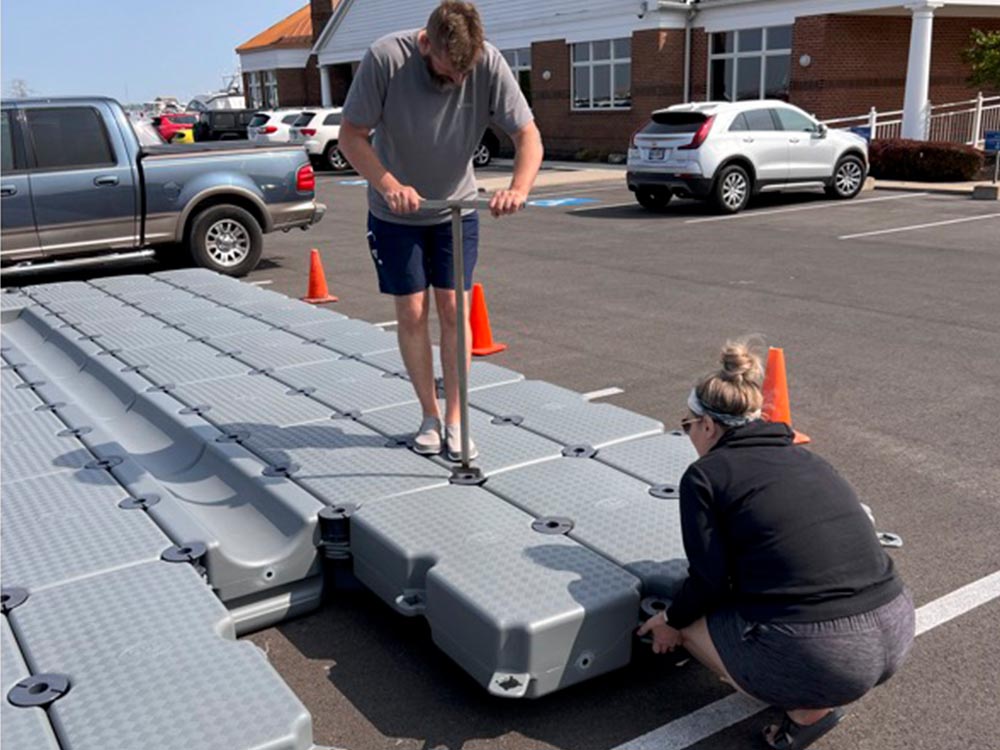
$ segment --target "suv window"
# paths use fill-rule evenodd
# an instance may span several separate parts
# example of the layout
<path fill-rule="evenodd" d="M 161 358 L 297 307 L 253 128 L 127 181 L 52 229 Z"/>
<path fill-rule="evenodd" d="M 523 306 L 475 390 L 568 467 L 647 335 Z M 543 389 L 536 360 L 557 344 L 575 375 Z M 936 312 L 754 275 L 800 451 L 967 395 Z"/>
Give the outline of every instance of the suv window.
<path fill-rule="evenodd" d="M 304 112 L 295 120 L 294 127 L 304 127 L 309 125 L 312 120 L 317 114 L 313 112 Z"/>
<path fill-rule="evenodd" d="M 705 114 L 694 112 L 663 112 L 653 114 L 651 121 L 642 129 L 641 133 L 651 135 L 678 134 L 695 134 L 706 119 Z"/>
<path fill-rule="evenodd" d="M 775 110 L 783 130 L 787 131 L 804 132 L 813 132 L 817 129 L 815 123 L 809 118 L 798 112 L 788 109 L 782 108 Z"/>
<path fill-rule="evenodd" d="M 14 171 L 15 167 L 15 163 L 20 161 L 19 159 L 15 160 L 13 134 L 13 128 L 11 116 L 11 111 L 6 110 L 2 112 L 2 120 L 0 120 L 0 137 L 2 137 L 2 144 L 0 144 L 0 155 L 2 155 L 2 172 Z"/>
<path fill-rule="evenodd" d="M 299 118 L 299 114 L 292 114 L 286 116 L 282 118 L 281 122 L 284 124 L 288 124 L 290 125 L 296 122 Z"/>
<path fill-rule="evenodd" d="M 266 124 L 270 118 L 268 114 L 255 114 L 249 123 L 249 127 L 260 127 Z"/>
<path fill-rule="evenodd" d="M 731 131 L 749 131 L 751 128 L 744 113 L 740 113 L 733 121 L 729 129 Z"/>
<path fill-rule="evenodd" d="M 217 129 L 234 128 L 236 125 L 236 118 L 234 114 L 221 112 L 215 115 L 214 127 Z"/>
<path fill-rule="evenodd" d="M 776 126 L 771 114 L 771 110 L 765 109 L 748 110 L 743 113 L 749 130 L 754 131 L 773 131 L 778 129 Z"/>
<path fill-rule="evenodd" d="M 91 107 L 63 107 L 55 108 L 27 109 L 26 114 L 29 134 L 34 146 L 37 169 L 65 168 L 82 168 L 116 164 L 103 122 L 97 110 Z"/>
<path fill-rule="evenodd" d="M 341 113 L 331 113 L 326 116 L 323 122 L 323 126 L 337 125 L 341 124 Z"/>

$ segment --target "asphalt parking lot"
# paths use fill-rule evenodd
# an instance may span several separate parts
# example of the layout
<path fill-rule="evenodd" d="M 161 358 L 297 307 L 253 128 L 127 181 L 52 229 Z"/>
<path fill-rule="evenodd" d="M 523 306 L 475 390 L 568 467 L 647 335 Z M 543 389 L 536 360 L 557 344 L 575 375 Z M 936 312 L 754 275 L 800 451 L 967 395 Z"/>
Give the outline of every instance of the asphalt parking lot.
<path fill-rule="evenodd" d="M 815 745 L 820 748 L 1000 748 L 1000 699 L 995 668 L 1000 659 L 1000 598 L 935 627 L 933 601 L 1000 571 L 1000 466 L 996 425 L 1000 419 L 1000 204 L 947 195 L 875 191 L 843 204 L 812 195 L 767 197 L 736 217 L 718 217 L 700 204 L 678 201 L 657 215 L 638 208 L 623 185 L 604 182 L 538 190 L 542 205 L 499 221 L 484 216 L 477 278 L 485 287 L 495 336 L 511 346 L 490 361 L 580 391 L 621 388 L 609 401 L 676 425 L 693 379 L 711 367 L 724 339 L 754 332 L 786 350 L 795 427 L 813 437 L 812 447 L 833 462 L 873 508 L 880 528 L 901 534 L 905 546 L 891 552 L 928 624 L 902 674 L 855 705 L 842 726 Z M 726 725 L 728 689 L 695 664 L 676 668 L 643 651 L 628 668 L 534 702 L 500 701 L 490 697 L 433 645 L 424 622 L 398 616 L 366 592 L 346 592 L 319 613 L 251 635 L 313 714 L 316 742 L 355 750 L 460 748 L 610 750 L 621 746 L 713 749 L 755 747 L 761 715 Z M 394 318 L 391 300 L 379 295 L 364 236 L 365 190 L 352 176 L 322 175 L 316 188 L 329 213 L 313 230 L 267 236 L 264 262 L 247 280 L 293 296 L 304 295 L 310 247 L 320 248 L 338 311 L 377 323 Z M 670 722 L 673 729 L 633 742 Z"/>

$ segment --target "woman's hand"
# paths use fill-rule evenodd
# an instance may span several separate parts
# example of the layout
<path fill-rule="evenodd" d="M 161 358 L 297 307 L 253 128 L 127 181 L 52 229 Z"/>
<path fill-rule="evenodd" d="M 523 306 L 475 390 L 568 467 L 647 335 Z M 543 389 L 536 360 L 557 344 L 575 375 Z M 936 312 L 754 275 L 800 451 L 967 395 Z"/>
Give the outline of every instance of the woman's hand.
<path fill-rule="evenodd" d="M 648 619 L 637 631 L 639 638 L 652 632 L 653 642 L 653 652 L 659 654 L 671 652 L 682 645 L 683 638 L 681 632 L 666 623 L 662 613 L 657 613 Z"/>

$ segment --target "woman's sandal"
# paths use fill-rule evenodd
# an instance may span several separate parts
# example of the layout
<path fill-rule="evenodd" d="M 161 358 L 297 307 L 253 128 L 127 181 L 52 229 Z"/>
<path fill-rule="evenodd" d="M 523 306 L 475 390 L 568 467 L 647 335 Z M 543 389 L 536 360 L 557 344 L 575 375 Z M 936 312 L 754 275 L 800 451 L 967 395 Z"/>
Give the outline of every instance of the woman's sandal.
<path fill-rule="evenodd" d="M 801 725 L 792 720 L 786 713 L 772 736 L 768 738 L 768 729 L 776 725 L 770 725 L 764 729 L 764 740 L 768 747 L 778 750 L 800 750 L 809 746 L 836 726 L 841 720 L 845 714 L 844 708 L 835 708 L 820 720 L 810 725 Z"/>

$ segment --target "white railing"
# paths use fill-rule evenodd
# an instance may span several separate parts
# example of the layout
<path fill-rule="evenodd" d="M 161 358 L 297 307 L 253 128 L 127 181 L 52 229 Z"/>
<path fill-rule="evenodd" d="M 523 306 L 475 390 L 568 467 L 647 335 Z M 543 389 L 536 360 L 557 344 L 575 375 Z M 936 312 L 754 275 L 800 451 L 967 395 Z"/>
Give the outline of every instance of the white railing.
<path fill-rule="evenodd" d="M 930 107 L 927 130 L 929 141 L 960 143 L 979 147 L 983 144 L 986 131 L 1000 130 L 1000 96 L 985 97 L 980 93 L 973 99 Z M 866 115 L 825 120 L 823 124 L 838 128 L 867 128 L 871 140 L 900 137 L 903 110 L 879 111 L 873 106 Z"/>

